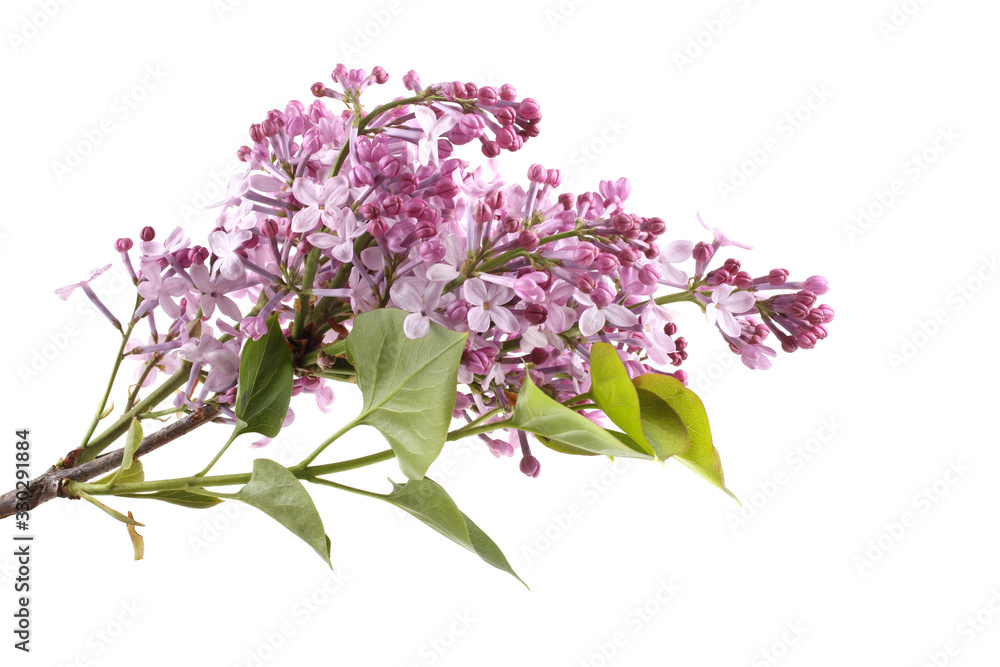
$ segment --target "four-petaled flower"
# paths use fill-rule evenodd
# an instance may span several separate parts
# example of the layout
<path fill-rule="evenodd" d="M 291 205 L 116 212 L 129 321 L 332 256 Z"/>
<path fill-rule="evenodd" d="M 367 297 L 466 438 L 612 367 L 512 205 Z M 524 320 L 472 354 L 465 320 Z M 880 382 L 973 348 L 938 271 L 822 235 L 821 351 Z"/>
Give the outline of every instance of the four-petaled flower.
<path fill-rule="evenodd" d="M 709 323 L 717 325 L 722 332 L 733 337 L 740 337 L 742 329 L 735 316 L 744 313 L 753 309 L 757 299 L 751 293 L 744 291 L 738 291 L 734 293 L 735 287 L 727 284 L 716 286 L 711 295 L 712 302 L 706 305 L 706 316 Z"/>

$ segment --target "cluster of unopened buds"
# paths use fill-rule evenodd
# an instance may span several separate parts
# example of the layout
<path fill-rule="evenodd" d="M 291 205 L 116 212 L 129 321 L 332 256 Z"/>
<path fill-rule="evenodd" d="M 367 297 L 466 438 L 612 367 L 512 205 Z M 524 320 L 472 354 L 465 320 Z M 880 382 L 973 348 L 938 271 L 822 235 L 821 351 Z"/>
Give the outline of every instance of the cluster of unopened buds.
<path fill-rule="evenodd" d="M 549 396 L 562 401 L 588 390 L 589 347 L 597 341 L 614 345 L 631 376 L 667 372 L 683 382 L 687 343 L 666 304 L 694 302 L 747 367 L 766 370 L 779 347 L 786 352 L 811 348 L 826 336 L 833 309 L 816 301 L 829 289 L 821 276 L 795 281 L 782 268 L 755 275 L 734 259 L 718 260 L 722 248 L 746 248 L 715 229 L 707 242 L 668 239 L 665 221 L 629 211 L 629 180 L 602 181 L 595 192 L 560 192 L 560 171 L 532 164 L 525 182 L 503 180 L 496 159 L 504 151 L 516 151 L 539 132 L 540 108 L 532 98 L 519 98 L 515 88 L 448 82 L 424 87 L 412 70 L 402 80 L 410 94 L 368 110 L 361 106 L 362 92 L 389 79 L 382 67 L 368 72 L 336 67 L 332 84 L 314 83 L 312 104 L 293 101 L 249 127 L 250 142 L 236 151 L 247 171 L 232 180 L 215 226 L 202 245 L 194 244 L 180 227 L 164 235 L 146 226 L 135 241 L 122 237 L 114 244 L 138 291 L 137 305 L 127 321 L 129 355 L 138 362 L 137 385 L 151 386 L 158 372 L 172 373 L 189 361 L 190 375 L 174 407 L 193 411 L 210 401 L 231 419 L 243 343 L 266 334 L 268 318 L 276 314 L 291 348 L 296 368 L 295 393 L 313 393 L 321 409 L 330 410 L 333 380 L 353 380 L 353 370 L 336 344 L 349 333 L 354 315 L 382 307 L 406 310 L 405 333 L 410 339 L 425 337 L 432 324 L 469 334 L 459 370 L 455 416 L 470 421 L 512 401 L 527 374 Z M 497 456 L 522 451 L 521 471 L 535 477 L 539 468 L 522 430 L 505 439 L 479 435 Z M 123 327 L 87 284 L 101 272 L 60 291 L 64 299 L 79 286 L 119 328 Z M 486 159 L 477 165 L 457 156 L 456 147 L 477 142 Z M 149 331 L 141 340 L 136 333 L 142 323 Z"/>

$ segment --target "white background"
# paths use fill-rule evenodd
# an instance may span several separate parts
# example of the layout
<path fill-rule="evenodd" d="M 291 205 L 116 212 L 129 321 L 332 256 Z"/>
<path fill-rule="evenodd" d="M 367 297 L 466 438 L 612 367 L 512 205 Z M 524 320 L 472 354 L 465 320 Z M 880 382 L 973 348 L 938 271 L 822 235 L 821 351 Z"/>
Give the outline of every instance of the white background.
<path fill-rule="evenodd" d="M 648 4 L 630 1 L 469 3 L 402 0 L 350 3 L 185 0 L 162 4 L 7 0 L 2 11 L 3 236 L 5 409 L 0 486 L 12 487 L 14 428 L 31 428 L 36 474 L 78 443 L 106 379 L 117 336 L 77 295 L 63 304 L 52 291 L 117 258 L 111 243 L 149 223 L 165 234 L 178 223 L 203 240 L 215 215 L 192 210 L 213 200 L 249 125 L 327 77 L 335 64 L 385 67 L 394 78 L 368 94 L 369 105 L 402 92 L 401 76 L 414 67 L 425 81 L 510 82 L 543 105 L 542 134 L 517 155 L 505 155 L 507 179 L 521 179 L 531 161 L 562 168 L 574 192 L 626 174 L 633 183 L 632 210 L 666 219 L 675 238 L 702 238 L 694 213 L 757 249 L 738 255 L 755 275 L 781 265 L 800 278 L 819 272 L 830 278 L 837 319 L 817 349 L 780 356 L 769 372 L 747 371 L 692 311 L 684 324 L 693 386 L 705 399 L 729 483 L 746 510 L 677 464 L 610 469 L 609 462 L 539 452 L 543 474 L 533 481 L 518 473 L 516 459 L 496 460 L 471 441 L 447 447 L 435 473 L 464 510 L 503 548 L 532 591 L 390 507 L 323 488 L 314 493 L 332 539 L 335 580 L 310 550 L 255 510 L 224 505 L 204 512 L 118 501 L 145 523 L 146 559 L 134 564 L 124 527 L 82 503 L 52 502 L 33 512 L 33 653 L 12 650 L 11 548 L 0 546 L 0 626 L 5 664 L 388 665 L 865 665 L 991 665 L 1000 651 L 1000 541 L 997 537 L 996 333 L 998 78 L 997 3 L 847 0 L 835 3 L 785 0 Z M 356 413 L 355 388 L 338 386 L 337 410 L 328 416 L 301 402 L 298 421 L 264 451 L 238 443 L 219 469 L 245 470 L 258 454 L 291 464 Z M 189 474 L 202 466 L 225 436 L 224 427 L 211 428 L 146 460 L 149 478 Z M 380 491 L 400 472 L 388 463 L 347 479 Z M 97 285 L 124 318 L 131 298 L 110 271 Z M 336 449 L 344 457 L 382 449 L 373 432 L 358 432 Z M 57 173 L 73 150 L 89 153 L 67 173 Z M 724 197 L 735 168 L 751 175 Z M 858 226 L 859 207 L 874 212 Z"/>

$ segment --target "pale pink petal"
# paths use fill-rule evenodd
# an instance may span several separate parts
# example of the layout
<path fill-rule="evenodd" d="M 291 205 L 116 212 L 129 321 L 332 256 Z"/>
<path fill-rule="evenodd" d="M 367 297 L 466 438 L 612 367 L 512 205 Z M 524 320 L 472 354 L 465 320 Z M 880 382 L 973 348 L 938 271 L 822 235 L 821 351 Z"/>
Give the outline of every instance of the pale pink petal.
<path fill-rule="evenodd" d="M 606 320 L 603 312 L 594 305 L 584 311 L 580 318 L 579 326 L 581 334 L 588 336 L 594 335 L 604 327 Z"/>
<path fill-rule="evenodd" d="M 726 309 L 735 314 L 743 313 L 752 309 L 757 301 L 751 293 L 745 291 L 741 291 L 732 294 L 725 302 Z"/>
<path fill-rule="evenodd" d="M 638 322 L 638 318 L 629 308 L 615 304 L 610 304 L 602 309 L 604 313 L 607 322 L 617 327 L 629 327 L 634 325 Z"/>
<path fill-rule="evenodd" d="M 506 333 L 513 333 L 518 332 L 520 327 L 516 317 L 506 308 L 499 306 L 494 306 L 490 309 L 490 313 L 494 322 L 500 330 Z"/>
<path fill-rule="evenodd" d="M 404 332 L 407 337 L 411 339 L 418 339 L 423 337 L 429 332 L 429 319 L 417 312 L 411 314 L 404 319 Z"/>
<path fill-rule="evenodd" d="M 340 240 L 336 237 L 330 234 L 319 232 L 313 233 L 306 237 L 309 243 L 314 246 L 323 249 L 330 248 L 340 243 Z"/>
<path fill-rule="evenodd" d="M 468 311 L 468 321 L 470 330 L 480 333 L 488 330 L 490 323 L 490 317 L 486 310 L 481 306 L 475 306 Z"/>
<path fill-rule="evenodd" d="M 465 300 L 477 306 L 481 306 L 488 301 L 488 290 L 486 285 L 480 278 L 472 278 L 464 283 L 463 288 L 463 295 Z M 484 328 L 478 331 L 485 331 Z"/>

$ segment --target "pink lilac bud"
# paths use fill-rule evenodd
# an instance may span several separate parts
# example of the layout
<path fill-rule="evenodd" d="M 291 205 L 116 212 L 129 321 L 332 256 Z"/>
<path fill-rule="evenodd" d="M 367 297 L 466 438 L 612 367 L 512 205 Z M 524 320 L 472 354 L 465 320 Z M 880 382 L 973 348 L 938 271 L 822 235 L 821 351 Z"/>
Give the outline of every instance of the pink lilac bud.
<path fill-rule="evenodd" d="M 309 254 L 313 247 L 309 242 L 309 241 L 303 238 L 296 244 L 296 249 L 300 254 L 305 255 Z"/>
<path fill-rule="evenodd" d="M 576 281 L 576 286 L 579 291 L 585 294 L 591 294 L 597 286 L 597 280 L 588 274 L 580 274 Z"/>
<path fill-rule="evenodd" d="M 640 256 L 638 252 L 631 247 L 627 247 L 618 254 L 618 260 L 622 266 L 631 267 L 635 265 L 639 260 Z"/>
<path fill-rule="evenodd" d="M 529 252 L 533 252 L 538 248 L 539 242 L 537 234 L 531 230 L 523 230 L 518 237 L 518 245 Z"/>
<path fill-rule="evenodd" d="M 377 66 L 373 69 L 372 74 L 375 78 L 376 83 L 380 85 L 384 84 L 389 80 L 389 75 L 385 69 L 380 66 Z"/>
<path fill-rule="evenodd" d="M 434 191 L 436 195 L 444 199 L 454 199 L 459 193 L 459 189 L 456 183 L 450 179 L 443 178 L 435 184 Z"/>
<path fill-rule="evenodd" d="M 648 242 L 646 250 L 644 252 L 645 257 L 651 260 L 655 259 L 659 256 L 660 252 L 658 245 L 654 242 Z"/>
<path fill-rule="evenodd" d="M 263 337 L 268 332 L 268 328 L 266 320 L 258 316 L 253 317 L 248 317 L 242 320 L 240 327 L 241 332 L 256 341 Z"/>
<path fill-rule="evenodd" d="M 645 231 L 646 231 L 655 236 L 662 235 L 666 230 L 666 225 L 664 221 L 657 217 L 646 219 L 645 226 Z"/>
<path fill-rule="evenodd" d="M 211 252 L 203 246 L 197 245 L 192 247 L 189 256 L 189 257 L 193 265 L 199 265 L 204 263 L 209 259 Z"/>
<path fill-rule="evenodd" d="M 246 162 L 249 160 L 252 150 L 250 147 L 244 145 L 237 149 L 236 155 L 238 160 L 242 162 Z"/>
<path fill-rule="evenodd" d="M 508 149 L 512 149 L 516 142 L 517 136 L 514 130 L 509 127 L 502 127 L 496 134 L 496 142 L 501 148 Z"/>
<path fill-rule="evenodd" d="M 796 338 L 796 342 L 798 346 L 804 349 L 810 349 L 814 347 L 817 341 L 817 337 L 811 332 L 801 332 Z"/>
<path fill-rule="evenodd" d="M 382 239 L 385 235 L 388 228 L 385 222 L 382 218 L 378 217 L 370 221 L 367 228 L 368 233 L 373 237 L 377 239 Z"/>
<path fill-rule="evenodd" d="M 446 252 L 446 248 L 439 238 L 430 238 L 422 243 L 419 247 L 418 251 L 422 260 L 429 264 L 439 263 L 445 256 Z"/>
<path fill-rule="evenodd" d="M 500 96 L 503 101 L 508 101 L 508 102 L 516 100 L 517 94 L 516 89 L 513 85 L 509 84 L 503 84 L 500 91 Z"/>
<path fill-rule="evenodd" d="M 768 284 L 772 286 L 782 286 L 787 280 L 789 273 L 786 269 L 772 269 L 768 275 Z"/>
<path fill-rule="evenodd" d="M 547 178 L 547 171 L 542 165 L 536 164 L 532 164 L 529 168 L 527 174 L 528 180 L 535 183 L 544 183 Z"/>
<path fill-rule="evenodd" d="M 540 473 L 540 461 L 532 455 L 529 454 L 521 459 L 519 466 L 520 471 L 524 474 L 532 478 L 537 478 Z"/>
<path fill-rule="evenodd" d="M 492 219 L 493 215 L 492 209 L 484 202 L 480 201 L 474 206 L 472 216 L 474 221 L 479 224 L 483 224 Z"/>
<path fill-rule="evenodd" d="M 271 218 L 267 218 L 260 226 L 260 234 L 267 239 L 272 239 L 277 237 L 279 229 L 277 222 Z"/>
<path fill-rule="evenodd" d="M 547 320 L 548 314 L 548 310 L 545 305 L 538 303 L 528 303 L 524 311 L 525 318 L 531 325 L 538 325 L 542 324 Z"/>
<path fill-rule="evenodd" d="M 747 290 L 754 286 L 754 281 L 748 272 L 744 271 L 739 271 L 733 278 L 733 283 L 738 289 Z"/>
<path fill-rule="evenodd" d="M 556 169 L 549 169 L 547 175 L 546 184 L 551 187 L 559 187 L 562 181 L 561 176 L 560 170 Z"/>
<path fill-rule="evenodd" d="M 693 247 L 692 256 L 696 262 L 702 263 L 706 263 L 710 261 L 714 253 L 711 245 L 703 242 L 699 242 Z"/>
<path fill-rule="evenodd" d="M 379 159 L 378 164 L 378 168 L 380 173 L 387 178 L 395 178 L 400 175 L 404 167 L 404 163 L 401 158 L 391 155 L 387 155 Z"/>
<path fill-rule="evenodd" d="M 528 120 L 538 120 L 541 118 L 540 105 L 533 98 L 524 98 L 519 105 L 519 115 Z"/>
<path fill-rule="evenodd" d="M 514 216 L 506 216 L 501 224 L 501 230 L 506 234 L 510 234 L 517 233 L 522 227 L 522 221 Z"/>
<path fill-rule="evenodd" d="M 483 142 L 481 151 L 485 157 L 490 158 L 496 157 L 500 154 L 502 149 L 499 143 L 495 141 L 486 141 Z"/>
<path fill-rule="evenodd" d="M 378 215 L 379 208 L 377 204 L 365 203 L 359 209 L 359 213 L 361 214 L 361 218 L 365 220 L 370 220 Z"/>
<path fill-rule="evenodd" d="M 117 239 L 114 246 L 117 251 L 121 253 L 127 252 L 133 247 L 133 243 L 131 239 L 126 237 Z"/>
<path fill-rule="evenodd" d="M 479 87 L 477 103 L 482 106 L 490 106 L 495 105 L 500 98 L 500 93 L 495 87 L 489 86 Z"/>
<path fill-rule="evenodd" d="M 393 195 L 386 198 L 382 203 L 382 207 L 386 215 L 391 216 L 397 216 L 402 209 L 403 211 L 403 202 L 401 198 L 395 195 Z"/>
<path fill-rule="evenodd" d="M 669 322 L 664 325 L 663 330 L 666 335 L 671 336 L 675 335 L 677 333 L 678 329 L 677 325 L 673 322 Z"/>
<path fill-rule="evenodd" d="M 414 229 L 414 235 L 419 239 L 426 239 L 435 236 L 437 232 L 436 227 L 432 222 L 422 221 L 417 223 Z"/>
<path fill-rule="evenodd" d="M 650 286 L 658 284 L 661 276 L 660 272 L 656 265 L 650 264 L 640 268 L 638 275 L 639 281 L 645 285 Z"/>
<path fill-rule="evenodd" d="M 352 187 L 371 186 L 374 182 L 374 177 L 370 169 L 363 165 L 359 165 L 351 168 L 349 172 L 349 181 Z"/>
<path fill-rule="evenodd" d="M 816 302 L 816 295 L 812 291 L 806 290 L 802 290 L 795 294 L 796 301 L 810 307 Z"/>
<path fill-rule="evenodd" d="M 249 135 L 251 139 L 254 143 L 260 143 L 264 141 L 265 135 L 262 128 L 260 124 L 252 124 L 249 129 Z"/>
<path fill-rule="evenodd" d="M 453 302 L 446 308 L 445 313 L 448 319 L 453 322 L 466 322 L 468 314 L 469 307 L 468 303 L 461 299 L 460 299 Z"/>
<path fill-rule="evenodd" d="M 595 268 L 603 275 L 609 275 L 618 269 L 619 265 L 618 259 L 612 254 L 605 252 L 601 252 L 594 263 Z"/>
<path fill-rule="evenodd" d="M 155 231 L 153 227 L 149 226 L 144 226 L 140 232 L 140 239 L 145 242 L 153 241 L 155 237 Z"/>
<path fill-rule="evenodd" d="M 604 282 L 598 284 L 596 288 L 589 295 L 594 304 L 598 307 L 605 307 L 612 303 L 615 295 L 611 288 Z"/>
<path fill-rule="evenodd" d="M 829 290 L 828 281 L 822 276 L 816 275 L 808 278 L 805 282 L 805 288 L 817 295 L 821 295 L 826 294 Z"/>
<path fill-rule="evenodd" d="M 320 82 L 315 82 L 310 88 L 313 95 L 318 98 L 326 96 L 326 92 L 328 89 L 324 83 Z"/>
<path fill-rule="evenodd" d="M 611 221 L 612 223 L 612 227 L 620 234 L 628 231 L 632 225 L 632 218 L 628 215 L 623 213 L 619 213 L 614 215 Z"/>
<path fill-rule="evenodd" d="M 573 261 L 584 267 L 588 267 L 598 258 L 600 251 L 592 243 L 582 242 L 573 248 Z"/>

